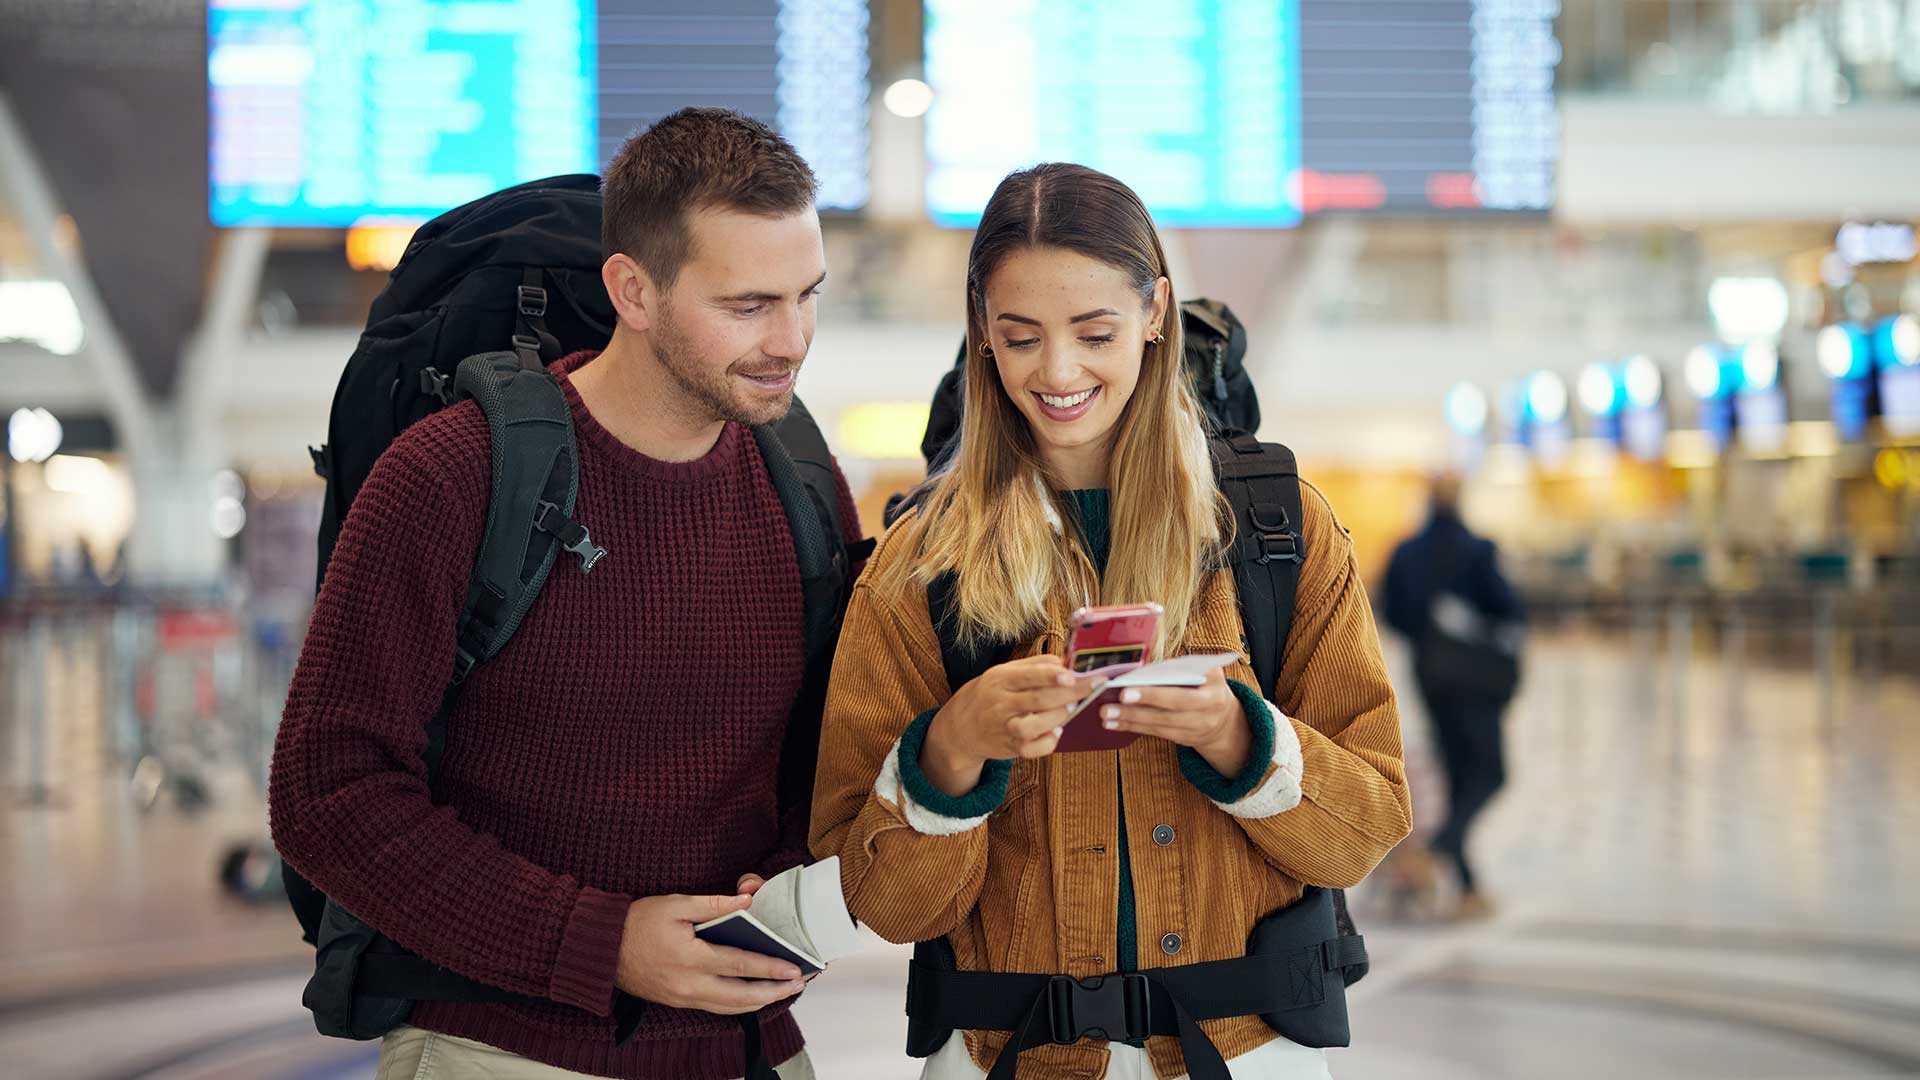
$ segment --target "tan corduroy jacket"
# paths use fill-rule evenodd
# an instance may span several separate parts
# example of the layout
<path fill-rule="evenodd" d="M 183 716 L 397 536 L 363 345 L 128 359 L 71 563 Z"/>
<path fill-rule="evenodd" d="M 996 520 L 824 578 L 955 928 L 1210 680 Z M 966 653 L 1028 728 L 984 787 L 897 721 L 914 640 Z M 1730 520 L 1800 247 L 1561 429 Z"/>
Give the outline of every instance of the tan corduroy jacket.
<path fill-rule="evenodd" d="M 890 941 L 904 943 L 948 936 L 961 969 L 1093 976 L 1115 969 L 1119 863 L 1116 854 L 1122 789 L 1135 898 L 1139 966 L 1142 970 L 1242 956 L 1255 922 L 1301 897 L 1304 883 L 1343 888 L 1359 883 L 1411 829 L 1396 702 L 1348 538 L 1317 491 L 1303 485 L 1305 557 L 1280 678 L 1275 750 L 1260 788 L 1233 805 L 1214 803 L 1182 774 L 1172 743 L 1143 737 L 1121 752 L 1067 753 L 1015 764 L 1006 797 L 984 820 L 943 817 L 913 803 L 899 780 L 898 741 L 916 717 L 951 697 L 923 587 L 884 594 L 875 573 L 895 560 L 915 558 L 889 531 L 857 584 L 842 632 L 824 719 L 810 840 L 817 857 L 841 856 L 844 893 L 853 916 Z M 1240 652 L 1227 676 L 1253 687 L 1231 572 L 1214 573 L 1195 609 L 1183 652 Z M 1021 1078 L 1103 1077 L 1109 1055 L 1104 1041 L 1029 1049 L 1019 1061 Z M 1229 1060 L 1276 1037 L 1258 1016 L 1201 1025 Z M 1156 1036 L 1147 1044 L 1158 1076 L 1173 1077 L 1186 1070 L 1176 1038 Z M 976 1064 L 990 1069 L 1007 1033 L 967 1032 L 967 1046 Z M 1063 650 L 1065 625 L 1054 625 L 1015 655 Z"/>

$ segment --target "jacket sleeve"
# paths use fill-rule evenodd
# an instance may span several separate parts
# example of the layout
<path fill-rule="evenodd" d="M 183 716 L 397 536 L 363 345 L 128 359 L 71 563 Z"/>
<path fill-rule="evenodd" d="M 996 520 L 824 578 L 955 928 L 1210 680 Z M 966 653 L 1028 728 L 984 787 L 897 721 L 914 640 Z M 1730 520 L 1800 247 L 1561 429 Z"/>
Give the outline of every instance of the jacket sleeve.
<path fill-rule="evenodd" d="M 269 813 L 273 839 L 287 863 L 355 915 L 406 948 L 441 966 L 494 986 L 608 1015 L 614 1003 L 614 979 L 629 897 L 599 890 L 535 864 L 461 821 L 453 807 L 433 803 L 424 766 L 425 724 L 438 708 L 453 665 L 456 622 L 479 539 L 480 515 L 459 503 L 443 470 L 402 443 L 380 458 L 343 524 L 290 689 L 270 771 Z"/>
<path fill-rule="evenodd" d="M 1298 781 L 1298 801 L 1276 804 L 1278 812 L 1258 814 L 1227 808 L 1270 864 L 1299 881 L 1329 887 L 1356 886 L 1411 831 L 1411 807 L 1402 755 L 1397 704 L 1385 667 L 1371 610 L 1346 536 L 1322 495 L 1308 486 L 1303 491 L 1307 553 L 1300 578 L 1295 618 L 1288 637 L 1279 678 L 1275 738 L 1266 744 L 1273 753 L 1261 789 L 1274 790 Z"/>
<path fill-rule="evenodd" d="M 991 769 L 969 802 L 972 816 L 960 816 L 950 807 L 929 807 L 914 799 L 900 769 L 904 746 L 917 757 L 918 740 L 907 740 L 912 730 L 923 732 L 931 713 L 950 697 L 933 631 L 923 606 L 889 601 L 872 584 L 873 572 L 891 553 L 884 542 L 854 593 L 840 641 L 824 717 L 811 835 L 811 848 L 816 857 L 840 856 L 843 892 L 852 915 L 888 940 L 900 943 L 933 939 L 956 929 L 976 904 L 984 880 L 988 853 L 987 815 L 1005 793 L 1007 771 Z"/>

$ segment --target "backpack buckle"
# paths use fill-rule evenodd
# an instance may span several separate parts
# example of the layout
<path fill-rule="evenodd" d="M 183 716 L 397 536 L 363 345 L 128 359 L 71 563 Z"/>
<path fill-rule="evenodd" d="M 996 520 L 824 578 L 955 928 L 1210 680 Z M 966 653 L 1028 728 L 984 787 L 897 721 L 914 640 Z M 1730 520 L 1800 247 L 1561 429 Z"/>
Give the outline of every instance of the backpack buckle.
<path fill-rule="evenodd" d="M 443 406 L 452 404 L 453 398 L 451 387 L 453 380 L 440 372 L 437 368 L 429 366 L 421 370 L 419 378 L 419 388 L 422 393 L 433 397 L 440 401 Z"/>
<path fill-rule="evenodd" d="M 1065 975 L 1051 977 L 1047 989 L 1047 1007 L 1052 1041 L 1065 1046 L 1091 1036 L 1113 1041 L 1137 1041 L 1150 1035 L 1150 983 L 1145 975 L 1137 973 L 1102 975 L 1080 981 Z"/>
<path fill-rule="evenodd" d="M 1298 541 L 1290 529 L 1289 515 L 1282 505 L 1271 503 L 1254 503 L 1248 506 L 1247 515 L 1254 528 L 1253 543 L 1256 563 L 1263 566 L 1275 561 L 1300 561 Z"/>
<path fill-rule="evenodd" d="M 568 517 L 556 504 L 541 499 L 536 505 L 533 522 L 536 529 L 556 537 L 564 550 L 580 557 L 582 574 L 590 573 L 593 568 L 608 553 L 605 549 L 594 544 L 586 527 Z"/>
<path fill-rule="evenodd" d="M 520 285 L 517 293 L 518 313 L 523 316 L 537 318 L 543 316 L 547 308 L 548 298 L 546 290 L 540 286 Z"/>

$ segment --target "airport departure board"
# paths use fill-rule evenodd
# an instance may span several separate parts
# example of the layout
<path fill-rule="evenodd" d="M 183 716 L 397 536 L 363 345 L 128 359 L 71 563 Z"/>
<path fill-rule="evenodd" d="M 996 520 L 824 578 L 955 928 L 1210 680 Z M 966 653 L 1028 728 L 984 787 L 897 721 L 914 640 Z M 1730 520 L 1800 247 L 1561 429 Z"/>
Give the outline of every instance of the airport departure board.
<path fill-rule="evenodd" d="M 1560 50 L 1552 28 L 1559 0 L 1302 0 L 1299 63 L 1303 120 L 1302 202 L 1307 213 L 1331 210 L 1415 213 L 1545 212 L 1552 202 L 1559 130 L 1552 84 Z"/>
<path fill-rule="evenodd" d="M 1299 195 L 1290 181 L 1302 166 L 1297 67 L 1298 4 L 1293 0 L 928 0 L 925 11 L 925 70 L 936 97 L 926 119 L 927 211 L 940 224 L 971 226 L 999 181 L 1011 170 L 1043 161 L 1073 161 L 1111 173 L 1135 189 L 1163 224 L 1198 227 L 1290 226 L 1300 219 Z"/>
<path fill-rule="evenodd" d="M 591 0 L 211 0 L 208 23 L 209 46 L 211 215 L 214 223 L 346 226 L 373 217 L 424 218 L 513 183 L 548 175 L 595 169 L 595 42 Z"/>
<path fill-rule="evenodd" d="M 629 135 L 682 106 L 728 107 L 776 127 L 810 164 L 819 180 L 818 206 L 830 210 L 857 209 L 868 202 L 868 0 L 599 0 L 598 162 L 607 162 Z"/>
<path fill-rule="evenodd" d="M 1045 160 L 1074 160 L 1112 173 L 1134 187 L 1166 226 L 1292 226 L 1305 214 L 1327 212 L 1425 214 L 1543 213 L 1551 207 L 1558 136 L 1552 81 L 1560 53 L 1552 28 L 1556 0 L 928 0 L 925 68 L 936 97 L 926 125 L 928 211 L 936 222 L 968 227 L 1006 171 Z"/>
<path fill-rule="evenodd" d="M 598 171 L 631 132 L 684 105 L 732 107 L 781 129 L 817 171 L 824 209 L 856 209 L 867 202 L 867 4 L 856 0 L 209 0 L 210 215 L 216 225 L 344 226 L 381 220 L 416 221 L 517 182 L 561 173 Z"/>

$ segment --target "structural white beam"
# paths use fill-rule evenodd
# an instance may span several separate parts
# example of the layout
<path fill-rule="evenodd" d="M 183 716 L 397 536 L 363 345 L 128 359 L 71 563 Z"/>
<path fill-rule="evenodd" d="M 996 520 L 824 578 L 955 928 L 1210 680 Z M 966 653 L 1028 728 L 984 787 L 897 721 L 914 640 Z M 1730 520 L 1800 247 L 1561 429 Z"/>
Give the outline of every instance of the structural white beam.
<path fill-rule="evenodd" d="M 259 283 L 271 244 L 273 230 L 264 228 L 222 229 L 217 238 L 211 283 L 199 322 L 184 349 L 174 397 L 175 407 L 181 417 L 192 456 L 215 460 L 222 456 L 218 442 L 219 422 L 228 387 L 234 386 L 245 358 L 240 356 L 258 294 Z"/>
<path fill-rule="evenodd" d="M 1920 219 L 1920 105 L 1861 103 L 1826 114 L 1772 115 L 1728 113 L 1704 101 L 1653 101 L 1623 96 L 1573 95 L 1561 101 L 1563 154 L 1559 166 L 1556 221 L 1581 226 L 1689 225 L 1815 222 L 1825 224 L 1849 217 Z"/>
<path fill-rule="evenodd" d="M 0 93 L 0 185 L 48 275 L 68 288 L 86 334 L 79 354 L 91 367 L 107 411 L 124 449 L 140 455 L 154 449 L 155 437 L 152 410 L 135 365 L 85 267 L 56 241 L 57 224 L 61 216 L 58 200 L 4 93 Z"/>

